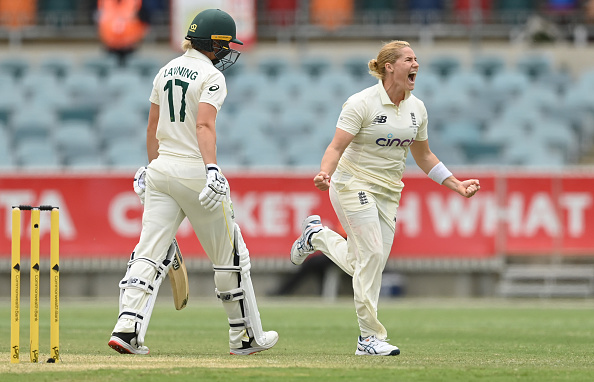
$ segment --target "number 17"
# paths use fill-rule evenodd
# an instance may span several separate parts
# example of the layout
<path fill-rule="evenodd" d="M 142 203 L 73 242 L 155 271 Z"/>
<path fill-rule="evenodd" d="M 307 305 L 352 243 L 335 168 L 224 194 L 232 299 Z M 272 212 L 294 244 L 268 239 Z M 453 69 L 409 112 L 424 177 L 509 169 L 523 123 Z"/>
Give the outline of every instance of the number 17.
<path fill-rule="evenodd" d="M 185 122 L 185 115 L 186 103 L 185 99 L 187 90 L 189 85 L 189 83 L 179 79 L 175 79 L 175 85 L 182 87 L 182 95 L 180 111 L 179 113 L 181 122 Z M 168 80 L 164 88 L 165 91 L 168 91 L 168 100 L 170 116 L 170 121 L 175 123 L 175 117 L 173 101 L 173 80 Z"/>

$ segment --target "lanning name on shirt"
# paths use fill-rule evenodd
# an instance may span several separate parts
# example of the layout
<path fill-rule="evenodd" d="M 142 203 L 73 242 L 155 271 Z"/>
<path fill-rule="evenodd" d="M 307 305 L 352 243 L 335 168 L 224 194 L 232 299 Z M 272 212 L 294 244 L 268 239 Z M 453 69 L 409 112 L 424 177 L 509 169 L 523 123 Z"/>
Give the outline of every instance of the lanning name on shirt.
<path fill-rule="evenodd" d="M 178 66 L 173 68 L 165 69 L 164 74 L 164 78 L 170 76 L 176 76 L 185 77 L 192 80 L 195 80 L 198 74 L 198 72 L 197 71 L 193 71 L 187 68 Z"/>

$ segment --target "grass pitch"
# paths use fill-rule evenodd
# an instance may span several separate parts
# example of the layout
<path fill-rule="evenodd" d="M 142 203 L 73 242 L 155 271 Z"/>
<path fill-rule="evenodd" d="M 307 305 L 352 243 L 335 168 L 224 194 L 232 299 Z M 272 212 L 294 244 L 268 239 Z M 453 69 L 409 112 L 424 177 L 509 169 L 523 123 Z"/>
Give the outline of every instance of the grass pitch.
<path fill-rule="evenodd" d="M 408 299 L 380 301 L 380 318 L 388 330 L 392 343 L 400 347 L 402 354 L 395 357 L 367 357 L 354 355 L 358 330 L 352 300 L 328 304 L 316 299 L 307 300 L 289 299 L 280 300 L 260 299 L 260 309 L 265 330 L 278 330 L 280 341 L 272 350 L 245 357 L 228 355 L 226 314 L 218 301 L 208 300 L 191 300 L 186 310 L 175 311 L 171 303 L 159 303 L 154 311 L 146 341 L 151 351 L 148 356 L 120 355 L 106 345 L 117 314 L 117 300 L 108 302 L 63 302 L 61 308 L 61 364 L 28 364 L 28 311 L 24 308 L 21 314 L 21 364 L 9 364 L 10 329 L 8 300 L 0 300 L 0 378 L 1 382 L 22 381 L 177 381 L 486 381 L 594 381 L 594 308 L 591 300 L 560 301 L 494 300 L 424 300 Z M 49 307 L 42 307 L 40 341 L 40 361 L 49 358 Z"/>

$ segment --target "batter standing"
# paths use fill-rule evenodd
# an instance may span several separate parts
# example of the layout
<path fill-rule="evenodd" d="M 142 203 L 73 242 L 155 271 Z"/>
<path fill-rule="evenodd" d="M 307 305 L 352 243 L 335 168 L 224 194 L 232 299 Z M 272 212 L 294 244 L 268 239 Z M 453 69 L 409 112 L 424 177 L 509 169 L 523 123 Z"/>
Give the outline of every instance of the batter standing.
<path fill-rule="evenodd" d="M 149 163 L 145 177 L 146 188 L 140 239 L 129 261 L 126 275 L 120 283 L 120 310 L 118 319 L 108 345 L 121 353 L 146 354 L 150 351 L 144 344 L 144 338 L 159 287 L 170 265 L 170 255 L 167 250 L 184 218 L 188 218 L 203 248 L 213 264 L 216 293 L 223 303 L 228 316 L 230 354 L 245 355 L 268 349 L 276 344 L 279 335 L 273 331 L 263 332 L 251 281 L 249 253 L 234 218 L 228 184 L 216 162 L 216 139 L 215 120 L 227 94 L 225 79 L 221 71 L 234 64 L 240 53 L 229 47 L 229 42 L 243 44 L 236 37 L 236 25 L 230 15 L 218 9 L 209 9 L 198 14 L 192 22 L 182 46 L 186 54 L 174 59 L 162 68 L 154 79 L 147 132 L 147 147 Z"/>
<path fill-rule="evenodd" d="M 302 234 L 295 242 L 291 250 L 291 262 L 299 265 L 312 253 L 319 250 L 353 278 L 354 299 L 361 334 L 357 342 L 356 355 L 398 355 L 401 350 L 387 342 L 387 331 L 378 319 L 377 312 L 382 273 L 390 253 L 395 233 L 396 216 L 403 185 L 402 178 L 409 149 L 420 168 L 433 180 L 466 197 L 471 197 L 480 189 L 479 180 L 473 179 L 459 182 L 429 149 L 427 129 L 427 112 L 423 103 L 412 94 L 419 65 L 416 57 L 408 42 L 392 41 L 382 47 L 376 59 L 369 60 L 368 66 L 371 74 L 379 79 L 379 83 L 350 97 L 344 105 L 338 121 L 335 135 L 322 158 L 320 171 L 314 178 L 315 187 L 323 191 L 329 190 L 330 201 L 349 240 L 323 226 L 318 215 L 309 216 L 302 224 Z"/>

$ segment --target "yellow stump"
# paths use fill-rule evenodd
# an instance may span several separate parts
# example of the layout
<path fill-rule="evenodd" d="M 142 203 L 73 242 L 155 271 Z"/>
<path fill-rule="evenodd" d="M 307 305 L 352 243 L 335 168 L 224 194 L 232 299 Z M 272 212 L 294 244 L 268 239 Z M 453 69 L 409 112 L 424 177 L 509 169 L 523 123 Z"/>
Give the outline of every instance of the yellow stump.
<path fill-rule="evenodd" d="M 50 305 L 51 303 L 50 312 L 50 345 L 51 349 L 50 353 L 51 357 L 58 363 L 60 358 L 59 355 L 59 208 L 53 208 L 51 212 L 51 239 L 50 262 Z"/>
<path fill-rule="evenodd" d="M 40 220 L 40 212 L 39 208 L 33 208 L 31 211 L 31 262 L 30 285 L 30 361 L 37 363 L 39 355 L 39 306 L 40 292 L 39 288 L 40 274 L 40 232 L 39 228 Z"/>
<path fill-rule="evenodd" d="M 20 317 L 20 241 L 21 219 L 20 208 L 12 208 L 12 240 L 11 253 L 12 257 L 11 274 L 11 352 L 10 363 L 19 363 Z"/>

